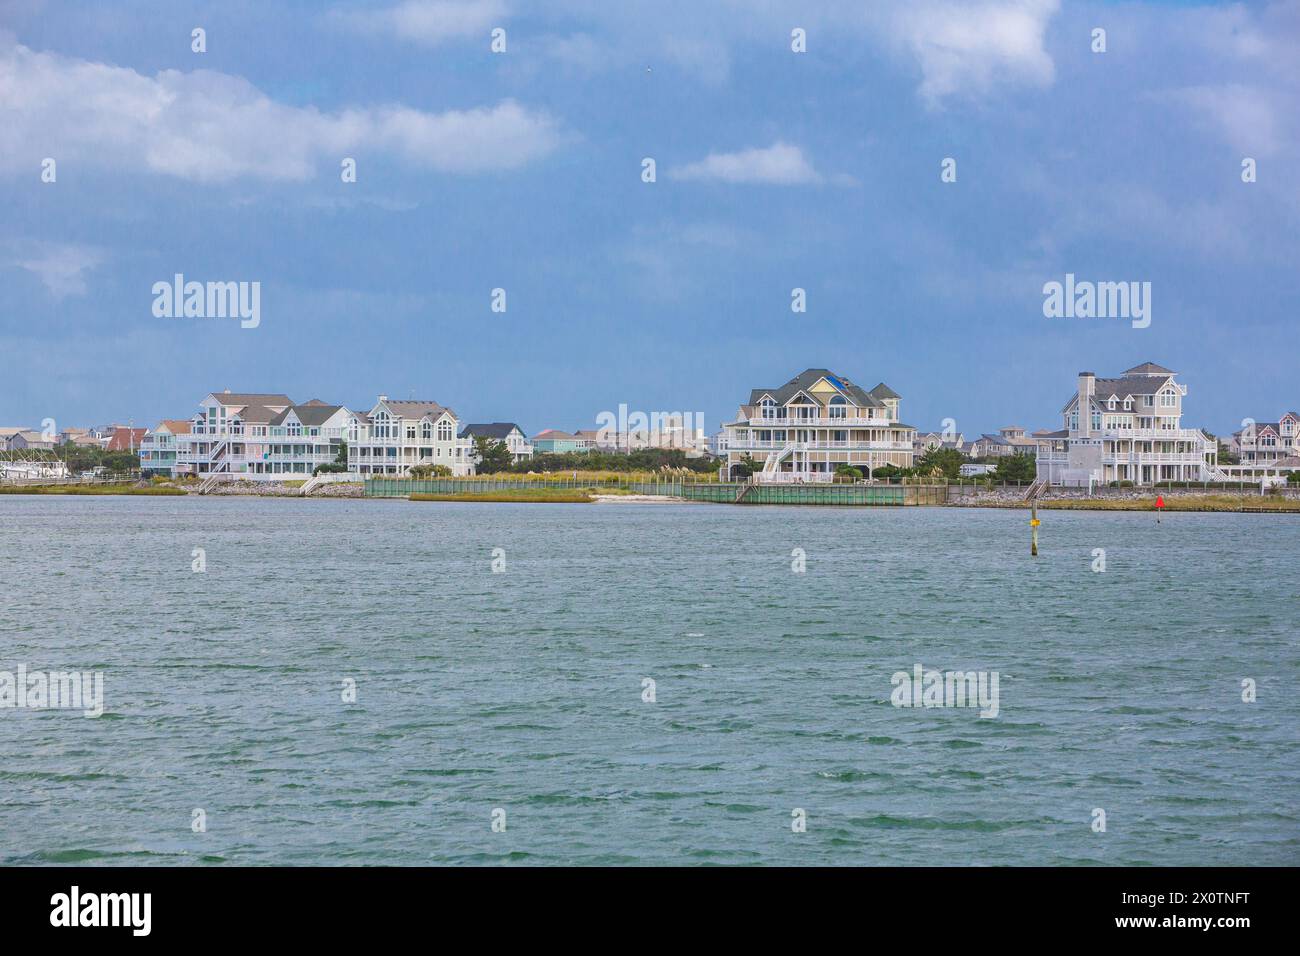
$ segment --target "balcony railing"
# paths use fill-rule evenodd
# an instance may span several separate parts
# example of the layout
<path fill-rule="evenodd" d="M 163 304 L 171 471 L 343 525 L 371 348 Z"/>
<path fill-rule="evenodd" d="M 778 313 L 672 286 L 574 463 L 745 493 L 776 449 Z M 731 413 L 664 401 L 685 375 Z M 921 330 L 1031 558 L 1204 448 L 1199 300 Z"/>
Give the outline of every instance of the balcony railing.
<path fill-rule="evenodd" d="M 780 450 L 792 444 L 796 450 L 860 450 L 864 451 L 913 450 L 912 442 L 896 441 L 810 441 L 802 442 L 751 440 L 746 439 L 732 439 L 726 449 L 733 451 L 752 449 L 759 450 Z"/>
<path fill-rule="evenodd" d="M 752 427 L 837 427 L 848 425 L 879 427 L 900 427 L 898 422 L 880 418 L 858 417 L 831 418 L 827 417 L 810 418 L 792 417 L 765 418 L 760 417 L 753 417 L 740 420 Z"/>

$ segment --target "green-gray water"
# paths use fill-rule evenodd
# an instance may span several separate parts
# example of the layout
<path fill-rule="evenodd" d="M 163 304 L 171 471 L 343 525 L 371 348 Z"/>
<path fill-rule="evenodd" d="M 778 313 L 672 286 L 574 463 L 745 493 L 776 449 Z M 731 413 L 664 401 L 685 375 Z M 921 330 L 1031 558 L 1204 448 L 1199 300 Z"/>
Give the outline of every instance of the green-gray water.
<path fill-rule="evenodd" d="M 1300 861 L 1297 629 L 1300 517 L 1264 515 L 1044 512 L 1041 557 L 1030 559 L 1026 512 L 947 509 L 746 508 L 708 505 L 526 505 L 230 498 L 68 498 L 0 496 L 0 669 L 103 671 L 107 703 L 101 718 L 66 710 L 0 708 L 0 860 L 7 863 L 560 864 L 1294 864 Z M 974 709 L 903 709 L 890 704 L 892 673 L 925 667 L 1000 672 L 999 716 L 983 720 Z M 1242 702 L 1242 680 L 1256 681 L 1258 701 Z M 806 811 L 807 832 L 791 832 L 795 808 Z M 191 571 L 194 548 L 205 549 L 206 572 Z M 1105 548 L 1106 572 L 1092 572 L 1094 548 Z M 1106 811 L 1106 833 L 1093 832 L 1094 808 Z M 356 681 L 356 703 L 342 701 L 345 678 Z M 204 810 L 207 832 L 192 832 L 194 809 Z M 806 572 L 793 573 L 794 548 L 806 553 Z M 505 810 L 506 831 L 492 831 L 495 809 Z M 493 572 L 493 548 L 504 549 L 504 571 Z"/>

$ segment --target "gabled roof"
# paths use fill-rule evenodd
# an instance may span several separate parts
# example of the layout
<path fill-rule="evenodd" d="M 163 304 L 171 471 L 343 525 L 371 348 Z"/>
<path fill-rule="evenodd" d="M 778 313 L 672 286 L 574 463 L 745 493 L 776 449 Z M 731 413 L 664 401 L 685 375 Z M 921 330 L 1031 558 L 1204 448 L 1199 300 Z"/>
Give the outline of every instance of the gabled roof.
<path fill-rule="evenodd" d="M 473 436 L 479 436 L 503 440 L 516 429 L 523 435 L 523 431 L 517 424 L 510 422 L 495 422 L 493 423 L 467 424 L 460 432 L 459 437 L 463 438 Z"/>
<path fill-rule="evenodd" d="M 192 428 L 192 423 L 188 420 L 165 419 L 161 421 L 154 431 L 165 429 L 173 435 L 180 434 L 189 434 Z"/>
<path fill-rule="evenodd" d="M 274 425 L 281 425 L 291 413 L 305 426 L 318 427 L 322 425 L 337 413 L 344 406 L 332 405 L 327 405 L 318 401 L 314 401 L 301 405 L 296 405 L 278 414 L 269 424 Z"/>
<path fill-rule="evenodd" d="M 427 416 L 435 420 L 447 412 L 454 418 L 455 414 L 452 410 L 432 401 L 386 399 L 378 404 L 383 404 L 391 411 L 404 419 L 417 419 Z"/>
<path fill-rule="evenodd" d="M 133 446 L 138 447 L 147 431 L 147 428 L 125 428 L 119 427 L 113 433 L 106 447 L 107 451 L 120 451 L 129 450 Z"/>
<path fill-rule="evenodd" d="M 535 440 L 574 440 L 576 436 L 557 429 L 546 429 L 534 436 Z"/>
<path fill-rule="evenodd" d="M 881 382 L 868 393 L 872 396 L 880 400 L 893 399 L 901 399 L 901 396 L 888 387 L 885 383 Z"/>
<path fill-rule="evenodd" d="M 271 424 L 274 419 L 282 417 L 283 413 L 259 404 L 250 404 L 239 411 L 237 415 L 245 424 Z"/>
<path fill-rule="evenodd" d="M 779 405 L 784 405 L 800 392 L 806 392 L 823 378 L 847 399 L 860 407 L 880 407 L 884 398 L 899 398 L 899 396 L 882 383 L 869 393 L 847 379 L 824 368 L 808 368 L 777 389 L 765 388 L 753 389 L 748 404 L 755 405 L 767 394 Z"/>
<path fill-rule="evenodd" d="M 1158 374 L 1140 374 L 1128 375 L 1118 378 L 1096 378 L 1093 399 L 1099 403 L 1104 403 L 1113 395 L 1121 401 L 1128 396 L 1134 397 L 1156 393 L 1169 382 L 1174 373 Z M 1077 403 L 1078 390 L 1067 402 L 1062 410 L 1065 411 Z"/>

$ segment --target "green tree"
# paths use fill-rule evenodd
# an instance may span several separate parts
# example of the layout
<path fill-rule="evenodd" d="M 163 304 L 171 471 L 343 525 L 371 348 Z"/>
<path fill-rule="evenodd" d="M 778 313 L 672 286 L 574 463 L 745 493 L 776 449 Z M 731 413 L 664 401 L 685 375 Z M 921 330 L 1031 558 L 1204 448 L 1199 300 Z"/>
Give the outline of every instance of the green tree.
<path fill-rule="evenodd" d="M 967 462 L 967 458 L 955 449 L 936 447 L 928 450 L 915 464 L 914 470 L 916 474 L 931 477 L 941 477 L 951 479 L 957 479 L 960 475 L 960 467 Z"/>
<path fill-rule="evenodd" d="M 998 462 L 993 474 L 994 481 L 1002 482 L 1033 482 L 1036 477 L 1036 463 L 1034 457 L 1021 454 L 1002 457 Z"/>
<path fill-rule="evenodd" d="M 512 463 L 513 457 L 505 441 L 495 441 L 486 436 L 474 436 L 475 454 L 478 460 L 477 471 L 483 474 L 491 474 L 508 470 Z"/>
<path fill-rule="evenodd" d="M 838 476 L 855 479 L 860 479 L 863 473 L 857 468 L 842 462 L 835 468 L 835 474 Z"/>
<path fill-rule="evenodd" d="M 745 453 L 737 463 L 733 465 L 731 469 L 732 475 L 736 477 L 747 478 L 752 476 L 759 468 L 758 464 L 749 453 Z"/>

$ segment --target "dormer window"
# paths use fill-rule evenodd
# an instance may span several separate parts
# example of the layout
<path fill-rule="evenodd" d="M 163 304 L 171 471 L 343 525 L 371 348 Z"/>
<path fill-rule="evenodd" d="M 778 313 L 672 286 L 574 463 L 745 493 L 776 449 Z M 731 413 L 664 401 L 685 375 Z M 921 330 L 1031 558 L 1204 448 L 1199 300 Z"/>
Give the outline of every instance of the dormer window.
<path fill-rule="evenodd" d="M 760 417 L 766 419 L 775 419 L 777 416 L 775 401 L 770 398 L 766 397 L 759 402 L 760 412 Z"/>
<path fill-rule="evenodd" d="M 1123 404 L 1124 410 L 1128 411 L 1132 409 L 1132 401 L 1131 397 L 1126 397 Z"/>
<path fill-rule="evenodd" d="M 847 402 L 842 396 L 836 395 L 830 401 L 828 409 L 828 417 L 832 419 L 843 419 L 847 417 Z"/>
<path fill-rule="evenodd" d="M 1112 411 L 1116 410 L 1117 404 L 1116 399 L 1112 396 L 1108 402 L 1108 409 Z"/>

